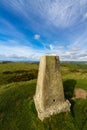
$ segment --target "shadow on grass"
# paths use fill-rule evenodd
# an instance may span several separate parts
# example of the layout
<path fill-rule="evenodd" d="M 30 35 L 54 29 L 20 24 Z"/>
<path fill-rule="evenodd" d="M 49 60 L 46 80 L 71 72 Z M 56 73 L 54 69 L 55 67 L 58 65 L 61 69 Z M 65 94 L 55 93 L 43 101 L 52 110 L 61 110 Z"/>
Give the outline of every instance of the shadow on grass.
<path fill-rule="evenodd" d="M 70 79 L 69 80 L 65 80 L 63 83 L 64 90 L 65 98 L 69 100 L 70 99 L 74 96 L 74 91 L 76 83 L 76 80 Z"/>
<path fill-rule="evenodd" d="M 71 109 L 70 107 L 72 115 L 74 116 L 74 111 L 73 110 L 75 103 L 75 102 L 72 98 L 74 95 L 74 91 L 76 84 L 76 80 L 72 79 L 68 79 L 70 80 L 65 80 L 63 83 L 64 92 L 65 98 L 69 100 L 71 104 Z"/>

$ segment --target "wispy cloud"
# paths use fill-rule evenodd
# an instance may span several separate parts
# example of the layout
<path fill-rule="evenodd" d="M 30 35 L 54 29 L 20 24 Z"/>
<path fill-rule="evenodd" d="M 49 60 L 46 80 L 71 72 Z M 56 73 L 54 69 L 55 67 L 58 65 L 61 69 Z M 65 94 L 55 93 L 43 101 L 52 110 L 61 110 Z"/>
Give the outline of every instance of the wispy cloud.
<path fill-rule="evenodd" d="M 6 44 L 11 45 L 19 45 L 23 43 L 23 44 L 27 45 L 32 46 L 31 42 L 27 39 L 25 34 L 17 29 L 14 25 L 11 24 L 13 23 L 11 23 L 7 20 L 3 18 L 0 18 L 0 34 L 3 35 L 4 39 L 3 42 L 1 39 L 0 42 L 1 46 L 2 44 L 5 45 L 5 44 L 8 45 Z"/>
<path fill-rule="evenodd" d="M 84 32 L 81 36 L 77 37 L 78 38 L 74 40 L 76 41 L 70 43 L 70 44 L 66 46 L 62 46 L 57 44 L 50 44 L 49 46 L 50 50 L 47 50 L 47 54 L 52 54 L 59 55 L 61 60 L 67 60 L 78 61 L 82 61 L 87 60 L 87 43 L 86 32 Z"/>
<path fill-rule="evenodd" d="M 25 59 L 38 60 L 41 55 L 50 54 L 54 54 L 59 55 L 62 60 L 87 60 L 87 54 L 86 56 L 87 50 L 87 0 L 35 0 L 6 0 L 8 1 L 4 0 L 0 2 L 1 6 L 5 7 L 6 10 L 8 10 L 9 14 L 13 16 L 15 16 L 13 21 L 7 20 L 10 19 L 6 17 L 6 15 L 2 17 L 0 15 L 0 33 L 6 36 L 4 40 L 0 40 L 0 58 L 2 57 L 6 59 L 10 58 L 17 59 Z M 14 22 L 14 21 L 18 20 L 19 19 L 20 23 Z M 35 48 L 34 49 L 35 46 L 39 46 Z M 60 42 L 56 42 L 54 41 L 59 41 Z M 61 43 L 62 40 L 62 45 Z"/>
<path fill-rule="evenodd" d="M 86 12 L 83 17 L 83 19 L 87 19 L 87 12 Z"/>
<path fill-rule="evenodd" d="M 25 37 L 24 34 L 23 34 L 16 29 L 10 22 L 3 18 L 0 18 L 0 26 L 1 24 L 0 29 L 0 33 L 3 34 L 10 36 L 14 36 L 16 38 L 23 37 L 24 38 Z"/>
<path fill-rule="evenodd" d="M 87 42 L 86 33 L 85 33 L 80 36 L 72 43 L 67 46 L 67 49 L 65 49 L 63 54 L 61 54 L 61 59 L 62 59 L 65 60 L 63 59 L 70 60 L 74 60 L 78 61 L 83 60 L 81 61 L 87 60 L 87 43 L 86 45 Z"/>
<path fill-rule="evenodd" d="M 20 15 L 24 17 L 29 21 L 30 19 L 29 15 L 34 15 L 39 18 L 43 19 L 45 22 L 45 24 L 53 25 L 57 27 L 66 27 L 71 26 L 78 23 L 76 22 L 79 20 L 80 23 L 80 18 L 84 15 L 86 10 L 85 10 L 87 2 L 87 0 L 77 0 L 75 1 L 71 0 L 73 1 L 67 0 L 53 0 L 55 1 L 49 0 L 46 1 L 42 0 L 43 1 L 39 0 L 31 0 L 33 1 L 26 0 L 26 2 L 23 0 L 7 0 L 9 1 L 2 0 L 6 2 L 6 6 L 8 6 L 12 11 L 13 9 L 16 14 L 17 12 L 17 15 Z M 32 10 L 33 8 L 33 12 Z"/>

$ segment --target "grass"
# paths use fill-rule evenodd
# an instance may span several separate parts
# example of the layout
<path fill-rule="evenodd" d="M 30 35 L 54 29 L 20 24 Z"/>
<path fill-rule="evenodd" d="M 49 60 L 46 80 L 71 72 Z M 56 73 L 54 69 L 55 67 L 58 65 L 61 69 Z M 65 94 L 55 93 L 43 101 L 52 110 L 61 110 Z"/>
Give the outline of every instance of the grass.
<path fill-rule="evenodd" d="M 83 128 L 86 130 L 87 116 L 87 101 L 85 100 L 80 100 L 76 101 L 75 106 L 74 104 L 73 111 L 74 115 L 72 117 L 72 113 L 62 113 L 51 117 L 47 119 L 45 119 L 43 123 L 38 119 L 36 110 L 34 104 L 33 100 L 33 96 L 35 92 L 36 80 L 32 80 L 30 81 L 18 83 L 12 83 L 2 87 L 4 88 L 0 90 L 0 126 L 0 130 L 25 130 L 23 129 L 28 130 L 80 130 Z M 83 127 L 85 126 L 86 128 Z"/>
<path fill-rule="evenodd" d="M 35 92 L 35 86 L 36 82 L 34 79 L 32 82 L 32 79 L 29 83 L 29 81 L 27 82 L 15 83 L 9 84 L 5 86 L 2 87 L 4 88 L 0 90 L 0 113 L 1 117 L 0 120 L 1 124 L 0 126 L 2 130 L 6 129 L 7 130 L 12 129 L 12 130 L 19 126 L 21 124 L 23 128 L 25 127 L 24 123 L 26 122 L 26 123 L 28 122 L 30 118 L 28 113 L 27 113 L 28 106 L 33 97 L 33 95 Z M 16 124 L 16 123 L 18 123 L 17 127 Z M 12 127 L 14 128 L 11 128 Z"/>
<path fill-rule="evenodd" d="M 74 101 L 70 100 L 74 93 L 74 89 L 77 88 L 81 88 L 87 90 L 87 81 L 86 77 L 84 78 L 83 78 L 86 74 L 86 69 L 80 68 L 75 68 L 71 64 L 69 68 L 68 65 L 64 66 L 62 64 L 62 70 L 63 84 L 65 88 L 66 89 L 64 89 L 66 95 L 65 95 L 70 101 L 72 105 L 71 108 L 71 112 L 67 113 L 61 113 L 57 115 L 51 116 L 51 117 L 44 120 L 44 122 L 41 122 L 38 118 L 33 99 L 34 93 L 35 95 L 36 83 L 36 77 L 34 77 L 34 71 L 36 74 L 38 70 L 38 66 L 37 64 L 19 63 L 3 63 L 5 64 L 0 64 L 0 109 L 0 130 L 87 130 L 87 100 L 83 99 L 79 99 Z M 23 81 L 22 78 L 17 78 L 20 80 L 13 80 L 15 79 L 14 77 L 18 75 L 18 77 L 21 75 L 25 76 Z M 27 73 L 30 75 L 31 78 L 30 72 L 33 73 L 32 80 L 29 79 L 29 77 L 26 81 Z M 70 71 L 74 69 L 79 70 L 77 71 Z M 69 92 L 73 92 L 68 95 L 66 93 Z M 9 80 L 7 79 L 13 79 L 11 80 L 7 81 Z M 78 74 L 78 78 L 77 76 Z"/>

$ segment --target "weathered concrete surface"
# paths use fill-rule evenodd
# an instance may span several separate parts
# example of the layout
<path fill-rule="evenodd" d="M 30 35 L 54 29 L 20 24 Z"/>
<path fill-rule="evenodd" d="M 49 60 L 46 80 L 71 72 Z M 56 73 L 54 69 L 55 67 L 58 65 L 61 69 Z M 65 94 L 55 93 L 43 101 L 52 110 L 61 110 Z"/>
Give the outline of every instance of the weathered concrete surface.
<path fill-rule="evenodd" d="M 55 114 L 62 112 L 70 111 L 70 104 L 68 100 L 66 102 L 64 98 L 64 93 L 63 89 L 62 80 L 61 76 L 60 67 L 59 57 L 55 56 L 42 56 L 40 61 L 38 77 L 36 91 L 36 95 L 35 93 L 34 99 L 35 105 L 38 113 L 38 117 L 42 120 L 46 117 L 50 117 L 48 116 Z"/>

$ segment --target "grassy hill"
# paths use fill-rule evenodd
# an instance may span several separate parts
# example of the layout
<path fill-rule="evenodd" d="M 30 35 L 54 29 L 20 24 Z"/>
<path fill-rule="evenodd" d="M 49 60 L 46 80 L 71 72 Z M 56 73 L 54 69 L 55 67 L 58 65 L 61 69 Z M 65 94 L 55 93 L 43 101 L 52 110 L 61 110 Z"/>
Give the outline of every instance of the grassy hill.
<path fill-rule="evenodd" d="M 34 104 L 33 100 L 33 96 L 35 93 L 36 85 L 36 81 L 38 70 L 38 64 L 20 63 L 1 63 L 0 66 L 0 130 L 87 130 L 87 99 L 81 99 L 71 100 L 72 97 L 74 93 L 74 89 L 77 88 L 81 88 L 85 90 L 87 90 L 87 66 L 82 64 L 78 65 L 79 64 L 61 64 L 61 69 L 62 73 L 65 96 L 65 97 L 70 100 L 71 104 L 72 104 L 70 113 L 61 113 L 59 114 L 46 119 L 42 122 L 38 119 L 36 110 Z M 68 96 L 67 94 L 68 91 Z"/>

